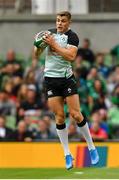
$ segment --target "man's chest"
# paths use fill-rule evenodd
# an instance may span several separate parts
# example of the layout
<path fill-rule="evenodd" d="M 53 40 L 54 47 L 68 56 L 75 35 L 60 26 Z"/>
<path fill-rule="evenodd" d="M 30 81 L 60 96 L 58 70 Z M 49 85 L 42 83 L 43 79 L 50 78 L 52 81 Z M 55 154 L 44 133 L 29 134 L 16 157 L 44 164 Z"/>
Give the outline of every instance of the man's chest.
<path fill-rule="evenodd" d="M 57 43 L 62 47 L 66 47 L 68 43 L 68 36 L 64 34 L 60 35 L 61 34 L 54 34 L 54 38 Z"/>

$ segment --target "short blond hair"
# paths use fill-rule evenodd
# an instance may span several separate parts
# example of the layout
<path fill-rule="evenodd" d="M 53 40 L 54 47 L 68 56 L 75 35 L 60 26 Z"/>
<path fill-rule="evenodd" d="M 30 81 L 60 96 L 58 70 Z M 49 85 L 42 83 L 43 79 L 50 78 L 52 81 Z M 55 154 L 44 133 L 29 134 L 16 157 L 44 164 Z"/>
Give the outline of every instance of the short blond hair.
<path fill-rule="evenodd" d="M 57 12 L 57 16 L 66 16 L 70 21 L 71 19 L 71 13 L 68 11 L 62 11 L 58 13 Z"/>

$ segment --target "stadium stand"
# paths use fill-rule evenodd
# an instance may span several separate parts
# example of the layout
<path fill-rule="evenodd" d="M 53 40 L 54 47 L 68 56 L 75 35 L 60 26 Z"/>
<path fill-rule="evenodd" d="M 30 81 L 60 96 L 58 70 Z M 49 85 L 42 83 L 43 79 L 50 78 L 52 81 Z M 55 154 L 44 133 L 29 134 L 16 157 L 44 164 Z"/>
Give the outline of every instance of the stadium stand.
<path fill-rule="evenodd" d="M 4 115 L 6 120 L 6 126 L 12 130 L 13 136 L 10 135 L 5 141 L 35 141 L 58 140 L 55 130 L 55 124 L 54 115 L 48 110 L 43 79 L 44 62 L 39 64 L 33 57 L 33 54 L 30 59 L 26 60 L 17 60 L 17 57 L 22 57 L 22 55 L 17 56 L 13 50 L 10 48 L 6 54 L 6 60 L 2 61 L 1 57 L 0 78 L 1 85 L 0 98 L 0 109 L 1 115 Z M 119 68 L 118 61 L 113 61 L 113 57 L 112 53 L 105 53 L 100 52 L 96 54 L 92 49 L 92 53 L 94 54 L 94 61 L 90 63 L 81 53 L 77 53 L 76 60 L 74 66 L 74 73 L 76 77 L 78 86 L 78 91 L 81 103 L 81 110 L 88 119 L 91 132 L 94 140 L 97 141 L 104 141 L 110 139 L 117 139 L 119 132 L 117 127 L 119 126 L 118 118 L 119 102 Z M 69 138 L 72 141 L 83 140 L 78 129 L 77 130 L 76 126 L 73 122 L 69 123 L 69 118 L 70 120 L 68 109 L 66 103 L 64 109 L 65 110 L 67 127 L 69 128 Z M 23 133 L 25 138 L 14 138 L 14 136 L 18 135 L 17 127 L 23 129 Z M 107 59 L 111 60 L 107 64 Z M 26 62 L 24 66 L 21 62 Z M 42 61 L 44 61 L 43 56 L 41 57 Z M 4 125 L 0 124 L 0 128 Z"/>

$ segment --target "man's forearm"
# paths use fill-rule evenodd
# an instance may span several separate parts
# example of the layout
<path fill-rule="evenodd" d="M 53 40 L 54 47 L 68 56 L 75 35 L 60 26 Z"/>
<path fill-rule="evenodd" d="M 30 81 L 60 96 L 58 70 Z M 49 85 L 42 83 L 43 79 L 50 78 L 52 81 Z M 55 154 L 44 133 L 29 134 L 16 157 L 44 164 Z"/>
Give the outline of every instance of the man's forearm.
<path fill-rule="evenodd" d="M 62 47 L 58 44 L 57 43 L 54 39 L 54 37 L 50 35 L 48 35 L 44 37 L 43 41 L 49 45 L 53 50 L 54 51 L 61 56 L 66 60 L 70 62 L 73 62 L 75 59 L 77 52 L 77 47 L 73 47 L 73 46 L 68 48 L 64 48 Z"/>
<path fill-rule="evenodd" d="M 60 55 L 65 59 L 70 62 L 73 62 L 75 60 L 76 54 L 77 53 L 71 53 L 73 52 L 69 50 L 71 49 L 65 48 L 63 48 L 58 45 L 54 45 L 56 46 L 53 48 L 55 51 L 56 52 Z"/>
<path fill-rule="evenodd" d="M 43 50 L 44 49 L 38 48 L 34 46 L 34 58 L 37 59 L 38 59 L 41 54 L 42 54 Z"/>

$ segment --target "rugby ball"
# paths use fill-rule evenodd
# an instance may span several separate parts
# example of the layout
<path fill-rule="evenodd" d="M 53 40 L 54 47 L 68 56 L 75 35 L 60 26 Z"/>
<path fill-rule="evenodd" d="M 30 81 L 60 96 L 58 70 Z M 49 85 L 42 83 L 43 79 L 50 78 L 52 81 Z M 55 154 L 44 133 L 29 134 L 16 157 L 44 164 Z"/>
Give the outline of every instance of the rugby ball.
<path fill-rule="evenodd" d="M 44 41 L 43 43 L 43 38 L 44 38 L 46 34 L 51 34 L 51 32 L 49 31 L 40 31 L 42 32 L 38 32 L 35 36 L 34 42 L 34 46 L 36 46 L 38 48 L 42 48 L 43 49 L 47 47 L 47 45 Z"/>

